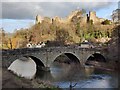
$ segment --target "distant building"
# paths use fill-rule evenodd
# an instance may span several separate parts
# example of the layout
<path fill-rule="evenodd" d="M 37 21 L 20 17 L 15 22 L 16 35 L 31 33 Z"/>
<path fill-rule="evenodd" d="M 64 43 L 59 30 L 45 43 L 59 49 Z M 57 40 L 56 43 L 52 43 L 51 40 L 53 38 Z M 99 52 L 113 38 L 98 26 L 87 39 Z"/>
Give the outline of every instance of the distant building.
<path fill-rule="evenodd" d="M 112 14 L 112 18 L 113 22 L 116 22 L 114 23 L 119 22 L 120 22 L 120 9 L 117 9 L 113 11 Z"/>
<path fill-rule="evenodd" d="M 25 46 L 27 46 L 27 48 L 33 48 L 32 43 L 29 43 Z"/>
<path fill-rule="evenodd" d="M 91 43 L 86 40 L 83 42 L 82 42 L 80 46 L 83 48 L 94 48 L 94 47 Z"/>
<path fill-rule="evenodd" d="M 94 24 L 101 24 L 104 20 L 105 22 L 105 19 L 97 17 L 96 12 L 94 11 L 89 11 L 88 20 L 89 18 L 88 22 L 90 22 L 92 19 L 93 23 Z"/>
<path fill-rule="evenodd" d="M 45 46 L 45 43 L 43 42 L 41 42 L 37 44 L 29 43 L 26 45 L 28 49 L 29 48 L 41 48 Z"/>
<path fill-rule="evenodd" d="M 45 46 L 45 43 L 43 42 L 39 43 L 36 45 L 36 48 L 41 48 Z"/>

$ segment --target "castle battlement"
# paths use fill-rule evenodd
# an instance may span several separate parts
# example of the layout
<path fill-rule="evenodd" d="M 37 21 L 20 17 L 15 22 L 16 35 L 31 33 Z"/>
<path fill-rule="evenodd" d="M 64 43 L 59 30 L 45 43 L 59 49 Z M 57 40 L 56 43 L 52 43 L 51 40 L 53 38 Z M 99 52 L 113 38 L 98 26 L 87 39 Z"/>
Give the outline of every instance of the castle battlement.
<path fill-rule="evenodd" d="M 51 18 L 51 22 L 56 21 L 60 23 L 66 23 L 76 20 L 74 21 L 80 20 L 82 24 L 85 24 L 92 20 L 93 22 L 93 24 L 101 24 L 105 19 L 104 18 L 100 18 L 96 16 L 96 12 L 94 11 L 89 11 L 89 13 L 83 16 L 82 13 L 82 11 L 80 10 L 74 10 L 76 11 L 72 11 L 72 13 L 65 18 L 61 18 L 57 16 L 53 18 Z M 41 23 L 44 19 L 42 16 L 38 15 L 36 17 L 36 24 Z"/>

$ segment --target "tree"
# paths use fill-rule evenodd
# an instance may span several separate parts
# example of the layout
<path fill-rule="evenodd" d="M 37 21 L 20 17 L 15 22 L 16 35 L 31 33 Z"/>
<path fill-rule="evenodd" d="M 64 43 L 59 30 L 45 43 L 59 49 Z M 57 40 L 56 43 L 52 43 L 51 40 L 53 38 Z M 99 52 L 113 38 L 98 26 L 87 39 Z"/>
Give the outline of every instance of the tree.
<path fill-rule="evenodd" d="M 86 35 L 90 34 L 89 35 L 89 38 L 91 38 L 95 37 L 96 32 L 95 34 L 95 28 L 93 24 L 92 23 L 88 23 L 87 26 L 87 30 Z"/>
<path fill-rule="evenodd" d="M 0 39 L 1 49 L 3 46 L 3 44 L 5 40 L 5 30 L 4 32 L 3 28 L 1 28 L 0 33 Z"/>
<path fill-rule="evenodd" d="M 4 49 L 5 48 L 9 49 L 13 49 L 12 39 L 8 37 L 8 36 L 4 30 L 2 28 L 1 32 L 1 36 L 2 48 Z"/>
<path fill-rule="evenodd" d="M 8 42 L 5 31 L 2 27 L 1 32 L 1 40 L 2 48 L 6 48 L 4 47 L 10 48 L 8 46 Z"/>
<path fill-rule="evenodd" d="M 107 19 L 101 23 L 104 25 L 110 25 L 111 23 L 111 21 Z"/>
<path fill-rule="evenodd" d="M 77 23 L 76 29 L 76 33 L 80 38 L 80 23 Z"/>
<path fill-rule="evenodd" d="M 1 40 L 0 38 L 1 42 L 3 42 L 3 40 L 5 37 L 6 36 L 5 31 L 2 27 L 0 30 L 0 34 L 1 38 L 0 36 Z"/>
<path fill-rule="evenodd" d="M 56 31 L 56 41 L 63 42 L 65 45 L 66 41 L 68 41 L 72 38 L 69 36 L 69 33 L 63 29 Z"/>
<path fill-rule="evenodd" d="M 26 47 L 26 44 L 30 41 L 32 40 L 32 33 L 34 36 L 34 33 L 27 29 L 21 29 L 19 30 L 15 32 L 14 32 L 13 36 L 12 41 L 14 48 L 19 48 Z"/>
<path fill-rule="evenodd" d="M 93 21 L 92 19 L 88 22 L 92 25 L 93 25 Z"/>

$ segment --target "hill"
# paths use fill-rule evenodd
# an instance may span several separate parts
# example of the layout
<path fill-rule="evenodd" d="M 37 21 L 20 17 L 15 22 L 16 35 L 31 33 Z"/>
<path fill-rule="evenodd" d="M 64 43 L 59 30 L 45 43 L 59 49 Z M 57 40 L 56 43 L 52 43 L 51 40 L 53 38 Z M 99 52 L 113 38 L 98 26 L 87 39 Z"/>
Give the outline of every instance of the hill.
<path fill-rule="evenodd" d="M 26 47 L 26 44 L 30 42 L 36 44 L 40 42 L 45 42 L 49 41 L 54 42 L 66 44 L 74 44 L 79 43 L 86 39 L 91 42 L 96 42 L 97 44 L 97 39 L 104 37 L 106 41 L 106 38 L 111 38 L 111 32 L 113 31 L 114 25 L 112 22 L 112 21 L 97 17 L 95 12 L 92 11 L 87 14 L 86 13 L 84 10 L 78 10 L 74 11 L 69 15 L 65 18 L 61 18 L 56 16 L 57 17 L 52 18 L 46 17 L 42 17 L 39 15 L 36 16 L 36 24 L 27 29 L 22 29 L 15 32 L 12 38 L 14 48 L 17 48 Z M 98 41 L 100 41 L 99 39 Z"/>

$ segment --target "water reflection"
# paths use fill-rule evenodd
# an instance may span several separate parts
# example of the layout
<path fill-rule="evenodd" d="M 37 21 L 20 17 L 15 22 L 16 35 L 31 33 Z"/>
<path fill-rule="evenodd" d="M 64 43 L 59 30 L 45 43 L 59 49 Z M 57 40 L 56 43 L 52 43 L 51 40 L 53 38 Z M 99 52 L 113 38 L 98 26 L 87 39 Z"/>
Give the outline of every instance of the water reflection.
<path fill-rule="evenodd" d="M 80 68 L 80 65 L 79 64 L 78 65 L 73 63 L 73 64 L 57 63 L 57 62 L 52 65 L 50 70 L 51 70 L 51 75 L 54 77 L 55 80 L 65 80 L 66 81 L 67 80 L 67 81 L 71 79 L 75 80 L 76 78 L 73 77 L 76 77 L 76 75 L 79 75 L 79 74 L 77 74 L 78 73 L 78 71 L 81 72 L 82 75 L 82 71 L 81 71 L 82 69 Z M 56 67 L 57 65 L 58 67 Z M 80 69 L 81 69 L 81 70 Z"/>
<path fill-rule="evenodd" d="M 117 81 L 118 79 L 115 73 L 113 71 L 111 74 L 111 72 L 95 69 L 93 68 L 95 67 L 89 66 L 85 66 L 85 68 L 81 67 L 80 66 L 80 65 L 73 64 L 57 63 L 53 63 L 53 64 L 50 69 L 50 72 L 41 72 L 41 70 L 38 74 L 38 77 L 36 78 L 40 79 L 50 81 L 56 86 L 59 86 L 61 88 L 68 88 L 70 87 L 70 83 L 72 83 L 72 85 L 76 84 L 77 85 L 73 88 L 117 88 L 118 86 L 118 81 Z"/>

